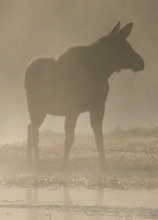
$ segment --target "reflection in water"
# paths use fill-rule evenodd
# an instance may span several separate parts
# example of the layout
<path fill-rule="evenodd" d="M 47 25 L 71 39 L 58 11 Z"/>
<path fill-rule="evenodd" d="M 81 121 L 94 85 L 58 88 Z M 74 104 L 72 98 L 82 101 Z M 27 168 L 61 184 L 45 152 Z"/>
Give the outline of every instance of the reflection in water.
<path fill-rule="evenodd" d="M 38 210 L 35 208 L 29 208 L 30 206 L 32 207 L 37 205 L 38 203 L 38 188 L 33 188 L 35 189 L 29 188 L 27 188 L 26 191 L 26 199 L 28 207 L 27 212 L 27 220 L 39 220 Z"/>
<path fill-rule="evenodd" d="M 27 188 L 26 191 L 26 198 L 28 205 L 36 205 L 38 202 L 38 188 L 33 188 L 35 189 L 30 188 Z"/>
<path fill-rule="evenodd" d="M 101 188 L 99 190 L 98 188 L 98 193 L 96 199 L 96 204 L 94 205 L 99 206 L 103 206 L 104 191 L 104 190 L 105 189 Z M 90 220 L 94 219 L 94 220 L 100 220 L 104 219 L 100 216 L 98 216 L 97 219 L 95 218 L 97 217 L 91 218 L 90 219 Z"/>
<path fill-rule="evenodd" d="M 64 206 L 73 206 L 73 202 L 69 192 L 69 189 L 67 187 L 63 187 L 63 191 L 64 197 L 63 195 L 64 201 Z M 74 219 L 73 216 L 73 212 L 70 212 L 64 211 L 63 216 L 64 217 L 63 220 L 68 220 L 69 219 L 73 220 Z"/>
<path fill-rule="evenodd" d="M 70 195 L 70 189 L 66 187 L 63 188 L 64 192 L 64 205 L 67 206 L 73 206 L 73 201 Z M 95 201 L 96 199 L 95 205 L 98 206 L 103 206 L 104 190 L 105 189 L 100 188 L 102 189 L 98 189 L 96 198 Z M 74 220 L 75 218 L 73 214 L 73 212 L 64 212 L 64 219 L 62 220 L 70 220 L 68 219 Z M 100 216 L 96 216 L 92 217 L 93 216 L 89 217 L 89 220 L 102 220 L 102 217 Z"/>
<path fill-rule="evenodd" d="M 86 210 L 86 205 L 84 205 L 83 212 L 80 212 L 75 214 L 74 210 L 74 206 L 78 205 L 85 204 L 84 198 L 82 198 L 80 202 L 77 204 L 72 200 L 76 200 L 77 196 L 80 196 L 75 193 L 73 193 L 73 197 L 70 195 L 71 189 L 67 187 L 63 187 L 63 193 L 61 190 L 56 195 L 56 191 L 50 190 L 50 194 L 44 196 L 48 196 L 47 200 L 51 201 L 51 197 L 53 201 L 49 203 L 54 205 L 50 206 L 48 210 L 46 211 L 44 207 L 46 204 L 46 207 L 48 203 L 46 201 L 44 203 L 44 198 L 37 198 L 39 197 L 38 193 L 42 191 L 42 189 L 34 188 L 30 188 L 26 189 L 26 195 L 27 211 L 27 215 L 26 219 L 29 220 L 36 220 L 48 218 L 46 219 L 52 219 L 57 216 L 60 216 L 59 219 L 64 220 L 72 220 L 76 219 L 76 215 L 83 215 L 84 219 L 91 220 L 100 220 L 104 219 L 100 216 L 96 216 L 92 217 L 93 216 L 88 216 Z M 97 194 L 94 198 L 94 206 L 103 206 L 104 190 L 105 189 L 98 189 Z M 45 215 L 42 211 L 41 215 L 40 213 L 41 210 L 37 207 L 37 205 L 41 205 L 41 201 L 43 204 Z M 58 206 L 60 211 L 63 211 L 61 212 L 56 212 L 56 206 Z M 63 196 L 59 199 L 62 192 Z M 85 194 L 85 199 L 87 199 L 87 197 Z M 61 214 L 62 215 L 64 216 L 62 218 Z"/>
<path fill-rule="evenodd" d="M 133 219 L 158 219 L 158 190 L 128 190 L 130 191 L 122 190 L 117 190 L 103 189 L 95 190 L 83 188 L 68 188 L 64 187 L 52 188 L 42 188 L 36 189 L 30 188 L 26 189 L 22 188 L 15 188 L 1 187 L 0 190 L 0 219 L 4 219 L 4 215 L 6 216 L 6 220 L 20 219 L 27 220 L 53 220 L 57 219 L 64 220 L 74 220 L 78 219 L 87 220 L 102 220 L 106 218 L 113 220 L 119 217 L 119 219 L 124 219 L 129 216 Z M 5 215 L 6 212 L 12 215 Z"/>
<path fill-rule="evenodd" d="M 104 190 L 105 189 L 101 188 L 99 190 L 98 188 L 98 193 L 96 199 L 96 205 L 99 206 L 103 206 Z"/>

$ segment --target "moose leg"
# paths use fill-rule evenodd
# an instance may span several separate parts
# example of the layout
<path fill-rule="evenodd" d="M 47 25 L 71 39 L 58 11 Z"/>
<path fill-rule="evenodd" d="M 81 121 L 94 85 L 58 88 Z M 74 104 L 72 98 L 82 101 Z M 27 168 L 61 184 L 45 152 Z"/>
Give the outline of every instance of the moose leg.
<path fill-rule="evenodd" d="M 78 118 L 78 114 L 76 114 L 72 115 L 74 114 L 66 116 L 65 123 L 65 136 L 64 151 L 64 155 L 62 164 L 61 169 L 61 171 L 66 171 L 67 167 L 67 164 L 70 151 L 74 141 L 74 132 L 76 124 L 77 118 Z"/>
<path fill-rule="evenodd" d="M 38 165 L 39 167 L 39 160 L 38 143 L 38 139 L 39 133 L 38 129 L 42 123 L 45 117 L 45 114 L 36 114 L 36 116 L 34 117 L 32 117 L 32 121 L 30 125 L 28 127 L 28 134 L 27 151 L 27 164 L 30 168 L 30 161 L 32 161 L 32 152 L 34 148 L 35 163 L 37 167 Z"/>
<path fill-rule="evenodd" d="M 27 147 L 27 167 L 30 169 L 32 166 L 32 154 L 34 149 L 35 163 L 38 167 L 39 165 L 39 160 L 38 145 L 38 134 L 39 136 L 38 127 L 36 124 L 32 123 L 28 126 L 28 132 Z"/>
<path fill-rule="evenodd" d="M 38 149 L 39 135 L 38 126 L 33 124 L 32 127 L 32 138 L 34 149 L 35 163 L 35 164 L 38 168 L 39 164 L 39 153 Z"/>
<path fill-rule="evenodd" d="M 104 151 L 103 136 L 102 125 L 104 114 L 104 107 L 100 108 L 96 108 L 90 111 L 90 116 L 91 124 L 95 137 L 96 144 L 98 151 L 100 160 L 101 170 L 104 171 L 105 169 L 105 164 L 106 166 L 105 160 Z"/>
<path fill-rule="evenodd" d="M 31 128 L 31 124 L 29 124 L 28 129 L 27 145 L 27 164 L 28 166 L 32 166 L 32 156 L 33 146 L 32 139 Z"/>

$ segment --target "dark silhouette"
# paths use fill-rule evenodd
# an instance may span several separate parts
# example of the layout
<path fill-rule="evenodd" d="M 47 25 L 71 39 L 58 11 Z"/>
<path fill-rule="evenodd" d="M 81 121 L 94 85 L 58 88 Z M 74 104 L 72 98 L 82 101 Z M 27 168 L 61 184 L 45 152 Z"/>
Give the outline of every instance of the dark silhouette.
<path fill-rule="evenodd" d="M 130 69 L 135 72 L 144 69 L 144 61 L 132 48 L 126 39 L 131 32 L 133 23 L 128 24 L 120 30 L 120 21 L 112 30 L 109 35 L 103 37 L 88 46 L 78 46 L 70 48 L 57 59 L 49 57 L 40 57 L 32 60 L 27 67 L 25 82 L 25 87 L 27 94 L 28 106 L 30 115 L 31 123 L 28 127 L 28 135 L 27 158 L 28 165 L 30 165 L 32 161 L 32 151 L 34 147 L 35 158 L 35 162 L 39 164 L 38 141 L 38 129 L 44 120 L 46 114 L 62 116 L 66 116 L 65 121 L 65 132 L 66 134 L 64 154 L 62 166 L 62 170 L 66 170 L 68 158 L 74 139 L 74 131 L 77 119 L 80 113 L 88 111 L 90 112 L 90 119 L 92 128 L 94 132 L 96 143 L 100 159 L 101 167 L 104 171 L 105 165 L 102 125 L 104 113 L 104 106 L 109 90 L 108 79 L 114 71 L 119 71 L 122 69 Z"/>

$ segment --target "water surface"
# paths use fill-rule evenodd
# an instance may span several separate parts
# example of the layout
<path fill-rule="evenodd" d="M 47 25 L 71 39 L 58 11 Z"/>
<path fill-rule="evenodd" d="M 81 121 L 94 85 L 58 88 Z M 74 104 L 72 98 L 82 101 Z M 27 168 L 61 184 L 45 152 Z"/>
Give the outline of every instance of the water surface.
<path fill-rule="evenodd" d="M 94 190 L 80 187 L 81 188 L 70 188 L 66 187 L 48 188 L 45 187 L 41 188 L 19 188 L 13 187 L 9 188 L 5 187 L 0 187 L 0 219 L 9 220 L 17 219 L 24 220 L 42 220 L 47 219 L 74 220 L 78 219 L 89 220 L 95 219 L 96 220 L 111 219 L 109 220 L 118 219 L 131 219 L 135 220 L 140 219 L 158 219 L 158 190 L 122 190 L 102 189 L 98 189 Z"/>

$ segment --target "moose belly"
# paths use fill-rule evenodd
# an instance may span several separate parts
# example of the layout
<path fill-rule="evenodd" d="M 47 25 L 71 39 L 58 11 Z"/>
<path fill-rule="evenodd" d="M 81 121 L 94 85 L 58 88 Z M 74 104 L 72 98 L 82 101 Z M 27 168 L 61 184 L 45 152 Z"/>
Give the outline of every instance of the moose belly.
<path fill-rule="evenodd" d="M 74 94 L 69 95 L 63 94 L 63 96 L 59 96 L 53 97 L 52 98 L 47 104 L 47 113 L 53 115 L 64 116 L 68 114 L 70 114 L 74 112 L 81 113 L 88 111 L 95 106 L 102 105 L 103 105 L 105 100 L 103 99 L 101 99 L 97 96 L 90 97 L 85 94 L 83 96 Z"/>
<path fill-rule="evenodd" d="M 48 103 L 47 108 L 47 113 L 53 115 L 64 116 L 68 114 L 70 114 L 74 112 L 78 112 L 79 113 L 83 112 L 88 111 L 88 107 L 87 103 L 83 102 L 79 102 L 79 100 L 75 99 L 77 100 L 71 99 L 67 100 L 65 98 L 65 100 L 63 99 L 62 101 L 56 100 L 51 101 L 53 102 Z"/>

